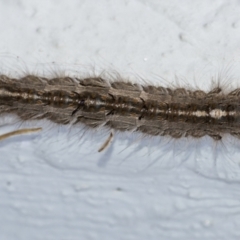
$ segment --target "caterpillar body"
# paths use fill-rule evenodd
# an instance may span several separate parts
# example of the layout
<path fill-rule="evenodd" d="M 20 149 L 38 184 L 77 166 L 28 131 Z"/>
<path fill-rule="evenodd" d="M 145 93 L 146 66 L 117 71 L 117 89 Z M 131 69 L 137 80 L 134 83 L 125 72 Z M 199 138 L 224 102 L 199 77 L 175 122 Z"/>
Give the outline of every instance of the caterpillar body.
<path fill-rule="evenodd" d="M 211 91 L 207 92 L 200 90 L 193 90 L 182 88 L 172 88 L 149 85 L 143 85 L 122 81 L 118 81 L 110 82 L 101 77 L 92 77 L 80 79 L 73 77 L 60 77 L 49 79 L 40 76 L 28 75 L 19 79 L 10 78 L 5 75 L 0 75 L 0 114 L 11 113 L 18 115 L 23 120 L 47 119 L 59 124 L 76 124 L 80 123 L 92 128 L 105 127 L 119 131 L 130 131 L 141 132 L 147 135 L 162 136 L 170 136 L 174 138 L 189 137 L 199 138 L 206 135 L 216 140 L 220 140 L 225 133 L 240 138 L 240 87 L 225 94 L 220 87 L 213 88 Z"/>

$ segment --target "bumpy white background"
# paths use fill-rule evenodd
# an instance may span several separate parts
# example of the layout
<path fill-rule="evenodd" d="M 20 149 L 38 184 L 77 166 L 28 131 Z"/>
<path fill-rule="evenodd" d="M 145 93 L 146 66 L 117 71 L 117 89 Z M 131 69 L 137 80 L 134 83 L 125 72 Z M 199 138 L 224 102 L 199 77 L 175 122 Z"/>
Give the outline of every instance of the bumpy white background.
<path fill-rule="evenodd" d="M 116 134 L 112 145 L 103 153 L 96 152 L 109 134 L 105 131 L 86 131 L 82 126 L 68 127 L 60 127 L 45 121 L 30 123 L 17 122 L 15 117 L 0 117 L 1 123 L 0 133 L 27 126 L 43 126 L 43 132 L 16 137 L 0 142 L 0 240 L 44 239 L 49 240 L 112 239 L 116 240 L 129 239 L 239 239 L 240 203 L 240 158 L 238 141 L 227 138 L 223 143 L 215 145 L 208 137 L 198 141 L 186 140 L 173 141 L 161 138 L 145 138 L 128 133 Z M 97 73 L 102 70 L 115 71 L 136 81 L 165 85 L 169 84 L 197 86 L 206 90 L 211 87 L 212 80 L 218 79 L 228 87 L 239 85 L 240 35 L 240 1 L 234 0 L 167 0 L 127 0 L 123 1 L 95 0 L 1 0 L 0 5 L 0 52 L 1 72 L 16 76 L 30 73 L 64 75 L 64 70 L 76 74 Z"/>

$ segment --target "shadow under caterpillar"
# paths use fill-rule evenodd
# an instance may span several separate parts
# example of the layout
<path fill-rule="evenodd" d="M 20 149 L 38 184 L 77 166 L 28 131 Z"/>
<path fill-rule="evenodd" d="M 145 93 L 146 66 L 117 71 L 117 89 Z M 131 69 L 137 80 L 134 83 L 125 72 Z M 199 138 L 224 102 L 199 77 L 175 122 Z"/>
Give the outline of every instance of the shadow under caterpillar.
<path fill-rule="evenodd" d="M 73 77 L 60 77 L 49 79 L 40 76 L 28 75 L 19 79 L 10 78 L 5 75 L 0 75 L 0 115 L 6 113 L 11 113 L 15 114 L 23 120 L 29 120 L 46 119 L 59 124 L 76 124 L 80 123 L 92 128 L 103 127 L 119 131 L 128 131 L 141 132 L 146 135 L 163 136 L 170 136 L 174 138 L 189 137 L 199 138 L 206 135 L 216 140 L 221 140 L 224 134 L 229 134 L 240 139 L 240 87 L 230 92 L 224 93 L 220 87 L 213 88 L 211 91 L 207 92 L 200 90 L 191 90 L 183 88 L 170 88 L 158 86 L 134 84 L 126 81 L 118 81 L 110 82 L 100 77 L 92 77 L 80 79 Z M 112 136 L 112 132 L 109 139 L 103 145 L 107 145 Z"/>

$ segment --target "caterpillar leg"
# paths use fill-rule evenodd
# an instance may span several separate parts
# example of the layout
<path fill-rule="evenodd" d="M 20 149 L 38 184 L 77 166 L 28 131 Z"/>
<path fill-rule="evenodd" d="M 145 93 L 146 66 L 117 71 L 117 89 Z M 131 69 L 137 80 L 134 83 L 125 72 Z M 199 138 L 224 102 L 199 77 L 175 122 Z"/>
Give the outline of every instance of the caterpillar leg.
<path fill-rule="evenodd" d="M 27 129 L 14 130 L 16 131 L 9 132 L 5 134 L 1 135 L 0 136 L 0 141 L 1 141 L 8 138 L 13 136 L 25 134 L 35 132 L 37 132 L 43 129 L 41 128 L 25 128 Z"/>
<path fill-rule="evenodd" d="M 112 130 L 109 136 L 103 144 L 99 149 L 98 152 L 100 152 L 106 149 L 110 143 L 113 138 L 113 133 Z"/>

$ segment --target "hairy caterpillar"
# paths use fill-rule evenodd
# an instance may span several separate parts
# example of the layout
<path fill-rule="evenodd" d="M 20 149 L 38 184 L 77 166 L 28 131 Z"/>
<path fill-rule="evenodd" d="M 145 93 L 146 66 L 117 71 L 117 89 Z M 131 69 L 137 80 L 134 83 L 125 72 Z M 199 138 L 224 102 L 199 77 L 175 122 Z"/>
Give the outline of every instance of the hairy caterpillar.
<path fill-rule="evenodd" d="M 191 90 L 183 88 L 172 88 L 149 85 L 141 85 L 123 81 L 117 81 L 109 82 L 101 77 L 92 77 L 79 79 L 72 77 L 60 77 L 49 79 L 43 77 L 32 75 L 28 75 L 20 79 L 9 78 L 5 75 L 0 75 L 0 114 L 11 113 L 18 115 L 23 120 L 34 120 L 46 118 L 53 122 L 60 124 L 76 124 L 80 123 L 92 128 L 105 127 L 119 131 L 128 131 L 141 132 L 147 135 L 160 136 L 170 136 L 174 138 L 189 137 L 199 138 L 207 135 L 216 140 L 221 140 L 224 134 L 229 134 L 238 138 L 240 137 L 240 87 L 226 94 L 219 86 L 208 92 L 197 90 Z"/>

